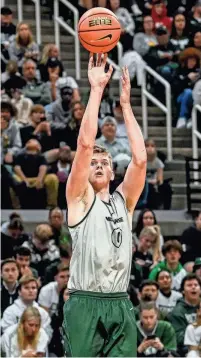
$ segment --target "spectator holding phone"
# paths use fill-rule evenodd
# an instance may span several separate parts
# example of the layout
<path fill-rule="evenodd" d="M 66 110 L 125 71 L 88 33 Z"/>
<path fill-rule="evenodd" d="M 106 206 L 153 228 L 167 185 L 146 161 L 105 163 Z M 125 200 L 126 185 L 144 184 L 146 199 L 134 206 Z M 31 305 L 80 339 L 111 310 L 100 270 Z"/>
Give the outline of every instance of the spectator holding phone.
<path fill-rule="evenodd" d="M 28 357 L 45 357 L 47 349 L 48 343 L 48 337 L 45 331 L 41 326 L 41 316 L 37 308 L 32 306 L 28 306 L 24 311 L 19 321 L 19 323 L 15 324 L 8 328 L 1 338 L 1 348 L 6 357 L 19 357 L 23 358 Z M 37 354 L 40 352 L 40 355 Z"/>
<path fill-rule="evenodd" d="M 156 306 L 154 302 L 150 301 L 151 302 L 141 302 L 140 307 L 140 319 L 137 323 L 137 357 L 153 357 L 169 356 L 169 354 L 176 351 L 176 339 L 174 330 L 170 323 L 159 320 L 158 322 L 157 310 Z"/>

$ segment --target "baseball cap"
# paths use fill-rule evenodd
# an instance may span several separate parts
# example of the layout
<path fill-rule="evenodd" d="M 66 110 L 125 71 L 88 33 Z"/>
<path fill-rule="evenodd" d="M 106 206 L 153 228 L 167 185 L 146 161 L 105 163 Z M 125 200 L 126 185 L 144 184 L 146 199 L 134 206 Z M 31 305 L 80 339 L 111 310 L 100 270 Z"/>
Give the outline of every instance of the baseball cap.
<path fill-rule="evenodd" d="M 201 257 L 197 258 L 196 257 L 195 262 L 193 268 L 193 272 L 195 272 L 200 266 L 201 268 Z"/>
<path fill-rule="evenodd" d="M 158 27 L 157 27 L 155 32 L 157 36 L 160 36 L 168 34 L 168 31 L 166 27 L 164 26 L 160 26 Z"/>
<path fill-rule="evenodd" d="M 110 123 L 115 124 L 113 125 L 117 126 L 117 123 L 114 117 L 110 116 L 106 116 L 102 121 L 101 125 L 101 129 L 105 124 Z"/>
<path fill-rule="evenodd" d="M 8 15 L 12 15 L 13 12 L 12 11 L 9 7 L 1 7 L 1 15 L 7 16 Z"/>
<path fill-rule="evenodd" d="M 56 57 L 53 57 L 49 58 L 46 65 L 48 65 L 46 66 L 52 68 L 59 67 L 60 66 L 60 62 Z"/>

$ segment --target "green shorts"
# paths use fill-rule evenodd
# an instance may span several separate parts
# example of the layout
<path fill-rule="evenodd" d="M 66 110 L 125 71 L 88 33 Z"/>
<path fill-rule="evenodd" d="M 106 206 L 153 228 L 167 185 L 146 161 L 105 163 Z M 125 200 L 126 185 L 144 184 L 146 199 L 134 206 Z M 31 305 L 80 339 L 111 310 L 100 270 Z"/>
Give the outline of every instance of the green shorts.
<path fill-rule="evenodd" d="M 66 357 L 136 357 L 136 347 L 137 343 L 136 332 L 136 324 L 133 306 L 126 293 L 115 293 L 107 294 L 81 291 L 77 291 L 71 294 L 69 299 L 64 306 L 64 318 L 63 327 L 64 349 Z"/>

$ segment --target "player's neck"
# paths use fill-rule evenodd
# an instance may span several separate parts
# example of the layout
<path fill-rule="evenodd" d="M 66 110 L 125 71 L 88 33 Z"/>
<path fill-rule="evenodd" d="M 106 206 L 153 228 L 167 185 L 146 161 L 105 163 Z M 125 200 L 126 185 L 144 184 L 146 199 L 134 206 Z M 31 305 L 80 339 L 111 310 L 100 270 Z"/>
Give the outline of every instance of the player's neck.
<path fill-rule="evenodd" d="M 98 196 L 102 201 L 109 202 L 110 193 L 109 192 L 109 188 L 107 187 L 108 188 L 104 188 L 99 191 L 95 191 L 96 195 L 98 195 Z"/>

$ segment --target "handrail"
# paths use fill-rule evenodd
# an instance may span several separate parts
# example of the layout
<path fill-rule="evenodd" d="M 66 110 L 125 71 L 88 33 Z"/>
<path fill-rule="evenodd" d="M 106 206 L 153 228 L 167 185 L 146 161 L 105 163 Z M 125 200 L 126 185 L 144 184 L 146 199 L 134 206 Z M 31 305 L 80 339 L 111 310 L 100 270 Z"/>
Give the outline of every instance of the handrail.
<path fill-rule="evenodd" d="M 201 134 L 197 129 L 197 112 L 200 111 L 201 113 L 201 105 L 197 105 L 199 104 L 195 105 L 192 111 L 192 137 L 193 155 L 193 159 L 198 159 L 198 139 L 201 140 Z M 197 170 L 198 170 L 198 162 L 194 161 L 196 162 L 193 162 L 194 174 L 194 180 L 199 179 L 199 174 Z"/>
<path fill-rule="evenodd" d="M 107 62 L 112 65 L 114 69 L 120 72 L 121 70 L 120 66 L 120 62 L 123 56 L 123 47 L 121 43 L 119 41 L 117 44 L 117 53 L 118 59 L 118 63 L 117 65 L 114 61 L 109 58 L 107 58 Z M 119 79 L 119 90 L 121 90 L 121 79 Z"/>
<path fill-rule="evenodd" d="M 144 137 L 147 138 L 148 136 L 148 124 L 147 99 L 148 99 L 162 110 L 166 115 L 166 120 L 167 142 L 167 156 L 169 161 L 172 160 L 172 119 L 171 96 L 171 88 L 170 84 L 166 80 L 150 67 L 146 65 L 143 70 L 143 76 L 141 92 L 142 94 L 142 111 L 143 129 Z M 146 73 L 147 72 L 160 82 L 160 83 L 164 85 L 165 89 L 166 101 L 166 105 L 162 104 L 159 100 L 146 90 L 147 86 Z"/>
<path fill-rule="evenodd" d="M 54 0 L 54 14 L 55 38 L 55 42 L 58 48 L 60 49 L 60 30 L 59 25 L 61 26 L 74 37 L 75 43 L 75 64 L 76 78 L 78 81 L 81 77 L 80 64 L 80 44 L 77 31 L 78 24 L 79 18 L 79 13 L 77 9 L 67 0 Z M 59 1 L 60 1 L 73 12 L 74 16 L 74 29 L 69 26 L 60 16 L 59 18 Z"/>
<path fill-rule="evenodd" d="M 40 4 L 40 0 L 30 0 L 34 3 L 35 7 L 35 11 L 36 27 L 36 41 L 38 45 L 41 45 L 41 21 Z M 18 22 L 22 22 L 23 20 L 23 4 L 22 0 L 17 0 L 17 6 L 18 18 Z"/>

